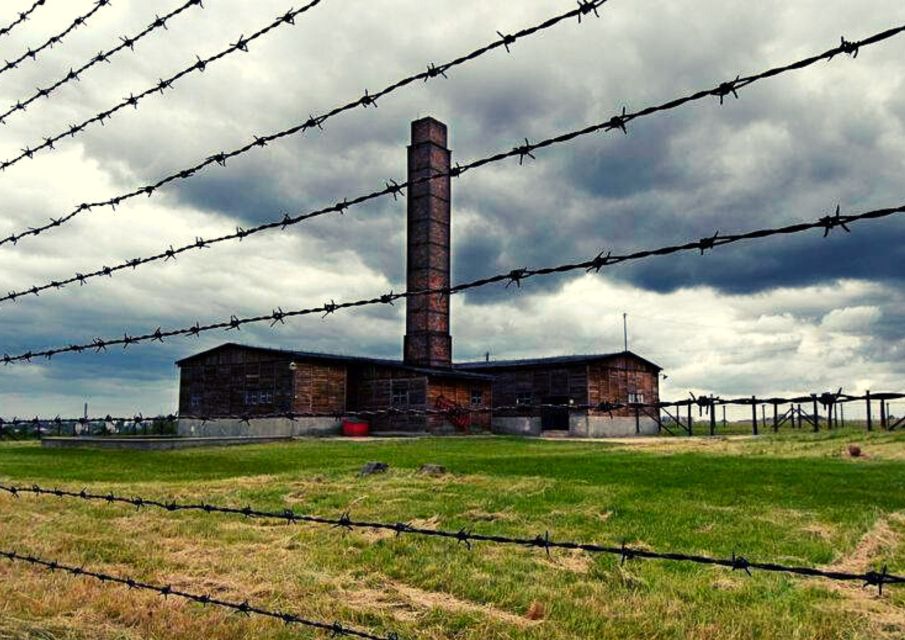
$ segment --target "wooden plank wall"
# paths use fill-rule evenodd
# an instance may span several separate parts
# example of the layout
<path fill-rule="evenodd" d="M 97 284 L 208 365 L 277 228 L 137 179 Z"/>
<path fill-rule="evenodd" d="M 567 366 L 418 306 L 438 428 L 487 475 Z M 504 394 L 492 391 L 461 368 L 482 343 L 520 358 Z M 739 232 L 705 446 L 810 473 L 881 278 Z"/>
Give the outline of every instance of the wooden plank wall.
<path fill-rule="evenodd" d="M 630 358 L 619 357 L 610 360 L 589 364 L 588 369 L 589 404 L 597 405 L 604 402 L 623 403 L 628 401 L 630 393 L 641 393 L 645 403 L 659 402 L 659 372 L 654 368 Z M 612 411 L 612 415 L 622 417 L 634 416 L 634 410 L 626 408 Z M 606 412 L 591 411 L 591 415 L 610 415 Z"/>
<path fill-rule="evenodd" d="M 436 409 L 446 409 L 451 405 L 458 408 L 467 409 L 472 406 L 472 392 L 480 391 L 480 407 L 491 407 L 493 400 L 492 384 L 488 381 L 460 379 L 444 379 L 436 378 L 429 381 L 428 392 L 428 399 L 430 407 Z M 466 433 L 468 429 L 489 429 L 491 422 L 491 416 L 489 412 L 471 412 L 468 418 L 468 427 L 461 431 Z M 442 416 L 431 416 L 428 422 L 428 430 L 435 431 L 443 430 L 449 427 L 449 422 Z"/>
<path fill-rule="evenodd" d="M 296 362 L 294 374 L 294 395 L 292 405 L 292 410 L 297 412 L 332 413 L 341 414 L 346 411 L 347 366 L 343 364 L 320 363 L 310 362 Z"/>
<path fill-rule="evenodd" d="M 350 409 L 354 414 L 354 410 L 377 410 L 393 408 L 393 385 L 396 384 L 398 389 L 406 392 L 411 401 L 404 406 L 398 405 L 397 409 L 427 409 L 427 377 L 401 369 L 373 365 L 359 368 L 349 377 L 354 379 L 350 384 L 350 397 L 354 399 L 354 404 Z M 368 418 L 374 431 L 422 432 L 427 428 L 425 416 L 401 416 Z"/>
<path fill-rule="evenodd" d="M 292 387 L 292 375 L 288 358 L 275 358 L 274 354 L 246 349 L 230 348 L 213 352 L 183 364 L 181 368 L 179 411 L 184 414 L 212 417 L 235 415 L 249 415 L 288 411 L 291 405 Z M 250 391 L 269 393 L 270 402 L 246 406 L 246 394 Z"/>
<path fill-rule="evenodd" d="M 518 398 L 531 393 L 529 404 L 535 405 L 549 402 L 553 399 L 558 399 L 557 402 L 564 402 L 570 399 L 577 404 L 586 404 L 588 400 L 588 375 L 586 365 L 566 366 L 560 365 L 506 369 L 493 372 L 495 379 L 493 385 L 493 403 L 495 407 L 516 405 Z M 531 413 L 541 415 L 537 411 Z"/>

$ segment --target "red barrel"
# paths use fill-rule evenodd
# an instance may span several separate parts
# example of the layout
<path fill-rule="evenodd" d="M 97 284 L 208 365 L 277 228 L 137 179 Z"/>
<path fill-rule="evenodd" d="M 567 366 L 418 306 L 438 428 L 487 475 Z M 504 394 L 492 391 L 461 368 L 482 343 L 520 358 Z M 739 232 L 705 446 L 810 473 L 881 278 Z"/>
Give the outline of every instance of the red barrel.
<path fill-rule="evenodd" d="M 365 437 L 369 435 L 369 423 L 363 420 L 355 418 L 344 418 L 342 421 L 342 434 L 346 437 Z"/>

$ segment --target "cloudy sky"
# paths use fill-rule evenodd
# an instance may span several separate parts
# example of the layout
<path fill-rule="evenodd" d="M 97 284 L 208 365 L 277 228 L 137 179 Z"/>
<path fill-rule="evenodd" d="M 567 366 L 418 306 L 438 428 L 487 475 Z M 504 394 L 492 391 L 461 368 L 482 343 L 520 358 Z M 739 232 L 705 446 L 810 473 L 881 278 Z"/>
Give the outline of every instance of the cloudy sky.
<path fill-rule="evenodd" d="M 462 162 L 607 119 L 626 105 L 631 111 L 795 59 L 905 23 L 905 5 L 895 0 L 718 1 L 714 0 L 610 0 L 598 19 L 570 22 L 450 72 L 449 78 L 411 86 L 366 109 L 338 116 L 320 132 L 291 137 L 117 209 L 91 212 L 50 233 L 0 248 L 0 290 L 21 289 L 281 216 L 314 209 L 403 180 L 410 120 L 430 114 L 448 123 L 455 160 Z M 853 212 L 905 203 L 905 35 L 847 57 L 754 85 L 721 108 L 717 98 L 633 123 L 628 134 L 598 134 L 539 154 L 522 167 L 514 160 L 465 175 L 454 183 L 454 280 L 587 258 L 604 249 L 620 252 L 817 217 L 836 209 Z M 664 398 L 684 398 L 689 390 L 726 395 L 905 389 L 905 219 L 857 225 L 850 234 L 812 234 L 615 267 L 606 272 L 526 282 L 520 290 L 498 287 L 453 299 L 453 336 L 457 360 L 616 351 L 622 349 L 622 313 L 629 313 L 630 348 L 665 367 Z M 233 55 L 79 136 L 0 175 L 0 236 L 69 212 L 75 204 L 126 192 L 259 135 L 279 130 L 446 60 L 575 6 L 572 0 L 489 2 L 478 0 L 325 0 L 318 8 Z M 388 199 L 323 218 L 76 287 L 0 305 L 0 352 L 15 353 L 105 337 L 339 301 L 404 289 L 405 204 Z M 177 359 L 228 340 L 318 351 L 399 357 L 403 328 L 402 309 L 370 308 L 231 333 L 9 366 L 0 370 L 1 415 L 78 414 L 87 400 L 92 414 L 172 411 L 176 401 Z M 104 109 L 256 30 L 291 7 L 281 0 L 205 0 L 144 40 L 0 127 L 0 157 L 6 158 Z M 183 2 L 115 0 L 61 44 L 0 77 L 1 106 L 12 105 Z M 49 0 L 29 21 L 0 40 L 0 58 L 13 58 L 57 32 L 90 7 L 90 0 Z M 3 5 L 0 23 L 10 21 L 32 1 L 11 0 Z"/>

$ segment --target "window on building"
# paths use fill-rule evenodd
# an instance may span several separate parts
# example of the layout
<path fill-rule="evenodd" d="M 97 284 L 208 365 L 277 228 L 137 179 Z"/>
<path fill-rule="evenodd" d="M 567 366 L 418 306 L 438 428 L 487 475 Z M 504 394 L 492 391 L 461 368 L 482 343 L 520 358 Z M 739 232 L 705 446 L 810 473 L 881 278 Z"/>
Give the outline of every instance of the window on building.
<path fill-rule="evenodd" d="M 425 405 L 427 401 L 426 396 L 426 383 L 419 381 L 412 381 L 409 387 L 408 404 L 416 407 Z"/>
<path fill-rule="evenodd" d="M 245 395 L 245 402 L 246 406 L 268 405 L 273 404 L 274 399 L 274 395 L 273 391 L 253 390 L 246 390 Z"/>
<path fill-rule="evenodd" d="M 644 404 L 644 394 L 637 392 L 633 392 L 628 394 L 628 400 L 629 404 Z"/>
<path fill-rule="evenodd" d="M 201 408 L 203 399 L 203 395 L 199 392 L 193 392 L 190 397 L 190 405 L 192 409 L 197 409 Z"/>
<path fill-rule="evenodd" d="M 484 403 L 483 398 L 483 391 L 480 389 L 472 389 L 471 394 L 470 402 L 471 406 L 476 407 L 483 406 Z"/>
<path fill-rule="evenodd" d="M 518 392 L 516 396 L 516 405 L 528 405 L 532 404 L 533 400 L 533 393 L 529 391 L 530 392 Z"/>
<path fill-rule="evenodd" d="M 409 388 L 408 381 L 392 381 L 392 387 L 391 402 L 393 407 L 407 407 L 409 404 Z"/>

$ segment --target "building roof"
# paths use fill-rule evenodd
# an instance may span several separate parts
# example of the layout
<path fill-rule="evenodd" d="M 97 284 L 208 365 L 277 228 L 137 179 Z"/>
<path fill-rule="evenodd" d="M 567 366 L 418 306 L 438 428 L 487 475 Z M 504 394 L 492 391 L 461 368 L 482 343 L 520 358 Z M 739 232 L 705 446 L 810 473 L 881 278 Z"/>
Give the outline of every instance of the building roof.
<path fill-rule="evenodd" d="M 429 368 L 412 366 L 398 360 L 385 359 L 293 350 L 288 350 L 229 342 L 192 355 L 177 361 L 177 366 L 181 366 L 188 362 L 216 351 L 231 347 L 236 348 L 267 352 L 301 360 L 317 361 L 390 367 L 431 376 L 464 379 L 485 380 L 491 380 L 492 376 L 473 372 L 461 371 L 456 368 Z"/>
<path fill-rule="evenodd" d="M 632 358 L 651 367 L 657 371 L 661 371 L 662 367 L 630 351 L 624 351 L 615 353 L 576 355 L 547 357 L 509 360 L 495 360 L 461 363 L 453 365 L 458 370 L 490 370 L 506 368 L 533 367 L 556 365 L 583 364 L 622 357 Z"/>

